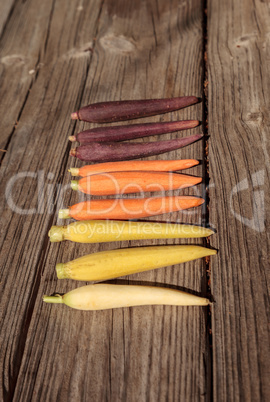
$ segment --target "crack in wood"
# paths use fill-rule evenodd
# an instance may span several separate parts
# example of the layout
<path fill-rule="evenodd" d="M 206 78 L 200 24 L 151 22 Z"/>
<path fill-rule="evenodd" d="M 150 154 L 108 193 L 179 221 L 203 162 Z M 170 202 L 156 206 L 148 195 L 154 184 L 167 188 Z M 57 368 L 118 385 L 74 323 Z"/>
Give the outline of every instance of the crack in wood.
<path fill-rule="evenodd" d="M 202 70 L 203 68 L 202 77 L 202 104 L 203 114 L 202 127 L 204 135 L 203 142 L 204 155 L 203 156 L 203 167 L 204 181 L 203 192 L 202 196 L 206 200 L 202 207 L 202 225 L 206 227 L 210 227 L 209 218 L 209 205 L 210 201 L 209 196 L 209 184 L 210 180 L 209 173 L 209 168 L 208 149 L 209 145 L 208 134 L 208 65 L 207 61 L 208 21 L 207 16 L 208 0 L 203 0 L 202 21 L 202 57 L 203 63 Z M 207 379 L 206 400 L 213 400 L 213 367 L 212 344 L 212 332 L 211 311 L 211 307 L 208 306 L 206 316 L 206 327 L 208 331 L 208 356 L 204 356 L 204 365 Z M 204 291 L 209 299 L 212 300 L 211 277 L 211 259 L 205 256 L 204 261 L 204 268 L 205 266 L 204 277 L 202 282 L 205 287 Z M 204 245 L 208 247 L 210 246 L 210 238 L 206 238 L 204 241 Z"/>
<path fill-rule="evenodd" d="M 1 41 L 4 34 L 8 24 L 15 9 L 15 8 L 17 1 L 18 0 L 14 0 L 13 4 L 11 6 L 7 16 L 6 15 L 6 20 L 3 25 L 2 30 L 0 34 L 0 39 Z"/>
<path fill-rule="evenodd" d="M 53 1 L 50 13 L 48 26 L 46 34 L 46 36 L 44 44 L 44 54 L 46 54 L 47 47 L 50 34 L 50 31 L 52 19 L 55 6 L 55 0 L 53 0 Z"/>

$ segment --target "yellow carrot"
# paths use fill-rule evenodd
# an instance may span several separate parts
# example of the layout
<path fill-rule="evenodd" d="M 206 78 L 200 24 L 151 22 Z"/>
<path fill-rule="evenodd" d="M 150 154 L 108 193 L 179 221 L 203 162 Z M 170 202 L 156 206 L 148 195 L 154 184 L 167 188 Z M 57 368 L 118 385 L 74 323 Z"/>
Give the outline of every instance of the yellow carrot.
<path fill-rule="evenodd" d="M 65 226 L 52 226 L 49 232 L 50 242 L 59 242 L 65 240 L 82 243 L 96 243 L 128 240 L 151 239 L 189 238 L 207 237 L 215 233 L 210 229 L 198 226 L 166 223 L 154 222 L 115 221 L 105 220 L 90 220 L 92 221 L 74 222 Z"/>
<path fill-rule="evenodd" d="M 184 160 L 159 160 L 129 161 L 111 162 L 88 165 L 78 168 L 69 168 L 70 173 L 74 176 L 79 176 L 83 177 L 95 174 L 122 171 L 176 171 L 186 169 L 194 166 L 199 164 L 199 160 L 189 159 Z"/>
<path fill-rule="evenodd" d="M 216 254 L 216 250 L 210 249 L 196 245 L 174 245 L 172 246 L 157 246 L 120 249 L 99 252 L 84 256 L 66 263 L 60 263 L 56 265 L 57 275 L 59 279 L 67 278 L 84 281 L 100 281 L 149 270 L 176 264 Z"/>
<path fill-rule="evenodd" d="M 65 304 L 72 308 L 80 310 L 101 310 L 115 308 L 148 305 L 165 305 L 188 306 L 206 306 L 211 303 L 208 299 L 184 292 L 172 289 L 149 286 L 125 285 L 99 284 L 94 284 L 78 288 L 71 291 L 62 296 L 58 295 L 54 296 L 43 296 L 43 301 L 49 303 L 56 303 Z"/>

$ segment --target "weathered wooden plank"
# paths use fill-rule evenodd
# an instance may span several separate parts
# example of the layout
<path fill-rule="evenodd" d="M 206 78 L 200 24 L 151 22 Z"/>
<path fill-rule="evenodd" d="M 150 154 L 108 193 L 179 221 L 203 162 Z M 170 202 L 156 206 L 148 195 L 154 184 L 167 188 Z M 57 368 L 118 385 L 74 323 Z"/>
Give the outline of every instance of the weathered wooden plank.
<path fill-rule="evenodd" d="M 210 1 L 208 12 L 209 127 L 210 139 L 209 157 L 210 175 L 212 182 L 210 190 L 210 223 L 218 228 L 218 234 L 212 239 L 212 245 L 219 249 L 219 256 L 212 264 L 212 288 L 216 302 L 212 314 L 213 344 L 213 360 L 214 400 L 219 401 L 231 400 L 256 401 L 265 401 L 270 399 L 269 376 L 270 372 L 269 357 L 269 239 L 267 231 L 267 209 L 269 205 L 269 195 L 266 190 L 269 183 L 269 88 L 270 84 L 268 71 L 269 57 L 269 4 L 258 1 L 239 1 L 236 7 L 235 2 Z"/>
<path fill-rule="evenodd" d="M 22 111 L 18 127 L 12 136 L 1 169 L 3 176 L 1 184 L 4 188 L 15 173 L 25 171 L 38 172 L 41 180 L 44 173 L 45 203 L 43 211 L 42 199 L 33 183 L 37 177 L 19 179 L 14 186 L 12 196 L 15 204 L 22 208 L 39 208 L 31 215 L 15 214 L 2 197 L 2 239 L 0 255 L 3 262 L 1 270 L 3 290 L 1 305 L 3 309 L 1 339 L 2 347 L 1 356 L 4 367 L 4 397 L 27 400 L 197 400 L 209 397 L 210 378 L 209 356 L 206 327 L 206 311 L 199 308 L 147 307 L 90 313 L 74 311 L 58 306 L 46 306 L 41 300 L 44 293 L 65 292 L 82 284 L 56 280 L 54 268 L 56 262 L 65 261 L 87 253 L 105 249 L 155 243 L 161 244 L 177 242 L 127 242 L 96 245 L 48 244 L 47 231 L 56 218 L 58 208 L 77 202 L 78 196 L 63 188 L 70 180 L 67 169 L 72 160 L 68 158 L 69 146 L 67 136 L 87 125 L 70 122 L 69 114 L 82 104 L 101 100 L 160 97 L 192 94 L 200 96 L 202 92 L 202 19 L 200 2 L 150 2 L 144 3 L 119 1 L 91 2 L 82 5 L 58 1 L 52 9 L 46 47 L 39 61 L 43 63 Z M 169 284 L 201 293 L 205 292 L 206 284 L 203 262 L 198 261 L 179 267 L 162 269 L 129 277 L 129 281 Z M 173 152 L 162 157 L 195 157 L 203 159 L 203 143 L 198 143 L 180 152 Z M 162 219 L 200 223 L 202 213 L 198 210 L 187 213 L 166 215 Z M 161 117 L 161 119 L 196 118 L 201 116 L 201 104 L 179 112 Z M 202 174 L 202 166 L 192 170 L 193 174 Z M 198 194 L 199 188 L 188 192 Z M 174 133 L 163 138 L 177 137 Z M 159 121 L 159 116 L 148 120 Z"/>
<path fill-rule="evenodd" d="M 0 148 L 5 150 L 17 126 L 18 121 L 24 105 L 29 95 L 32 86 L 38 74 L 42 64 L 40 59 L 46 45 L 47 37 L 50 27 L 50 15 L 54 5 L 53 1 L 44 2 L 40 1 L 31 1 L 26 4 L 23 2 L 17 1 L 13 6 L 5 25 L 1 40 L 1 53 L 0 66 L 1 80 L 0 87 L 2 99 L 0 106 L 0 114 L 6 118 L 1 119 L 1 133 Z M 0 154 L 1 160 L 4 154 Z"/>
<path fill-rule="evenodd" d="M 3 32 L 7 23 L 10 19 L 11 15 L 14 10 L 16 4 L 16 0 L 10 0 L 2 3 L 1 7 L 0 22 L 0 34 L 1 36 Z"/>
<path fill-rule="evenodd" d="M 9 398 L 13 395 L 27 336 L 27 333 L 40 280 L 42 263 L 47 246 L 47 232 L 53 217 L 57 188 L 59 182 L 68 156 L 66 136 L 72 128 L 67 111 L 74 108 L 83 87 L 81 79 L 86 75 L 91 56 L 89 49 L 89 41 L 95 36 L 96 26 L 99 10 L 97 4 L 90 4 L 85 10 L 88 20 L 81 21 L 81 14 L 75 5 L 72 13 L 67 2 L 60 2 L 54 10 L 55 19 L 50 22 L 50 28 L 55 36 L 48 35 L 47 45 L 50 50 L 43 53 L 44 42 L 39 40 L 42 66 L 25 105 L 18 128 L 12 136 L 1 167 L 2 188 L 7 190 L 8 184 L 17 173 L 28 172 L 33 174 L 32 178 L 19 177 L 13 187 L 12 196 L 13 202 L 16 206 L 24 209 L 35 208 L 34 214 L 22 215 L 11 209 L 10 200 L 6 203 L 4 191 L 1 195 L 1 284 L 4 290 L 1 294 L 2 319 L 1 338 L 1 361 L 4 365 L 3 378 L 4 397 Z M 44 180 L 47 185 L 45 196 L 47 202 L 43 208 L 41 199 L 38 206 L 37 172 L 41 177 L 44 173 Z M 82 43 L 78 30 L 79 25 L 88 41 Z M 18 86 L 24 78 L 16 75 Z M 14 78 L 12 70 L 7 81 L 11 82 Z M 28 4 L 30 14 L 34 12 L 30 8 L 37 5 Z M 21 50 L 27 55 L 28 45 Z M 73 79 L 73 85 L 68 85 L 71 75 Z M 49 14 L 43 23 L 47 26 Z M 50 205 L 51 211 L 46 210 Z"/>

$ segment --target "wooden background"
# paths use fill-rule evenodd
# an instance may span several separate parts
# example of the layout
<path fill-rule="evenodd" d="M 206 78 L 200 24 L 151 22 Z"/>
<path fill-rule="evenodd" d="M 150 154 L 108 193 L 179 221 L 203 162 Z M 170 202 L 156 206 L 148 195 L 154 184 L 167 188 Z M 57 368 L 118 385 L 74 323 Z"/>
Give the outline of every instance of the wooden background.
<path fill-rule="evenodd" d="M 250 0 L 169 1 L 83 0 L 9 0 L 2 2 L 0 15 L 1 125 L 0 148 L 8 151 L 1 153 L 0 303 L 1 309 L 1 401 L 31 401 L 266 401 L 270 399 L 269 378 L 269 239 L 267 209 L 269 202 L 269 117 L 270 5 L 268 1 Z M 172 285 L 204 295 L 211 293 L 216 301 L 211 309 L 191 307 L 142 307 L 93 312 L 82 312 L 42 302 L 42 294 L 63 293 L 83 284 L 56 278 L 55 264 L 95 251 L 123 247 L 156 244 L 177 244 L 181 241 L 142 241 L 87 245 L 49 243 L 47 233 L 52 224 L 61 223 L 57 219 L 58 209 L 76 203 L 78 195 L 69 189 L 69 167 L 83 165 L 69 156 L 68 136 L 94 125 L 70 121 L 70 113 L 88 103 L 109 100 L 171 97 L 194 94 L 202 99 L 200 104 L 180 111 L 147 119 L 151 121 L 186 119 L 200 119 L 203 124 L 191 133 L 204 131 L 206 139 L 182 150 L 163 155 L 158 158 L 199 158 L 203 164 L 186 172 L 203 176 L 210 191 L 202 185 L 184 192 L 204 196 L 207 201 L 203 209 L 165 215 L 155 220 L 209 224 L 218 230 L 209 244 L 220 251 L 212 258 L 139 274 L 124 278 L 130 282 Z M 161 138 L 174 138 L 182 134 L 174 133 Z M 204 240 L 192 240 L 188 242 L 203 244 Z"/>

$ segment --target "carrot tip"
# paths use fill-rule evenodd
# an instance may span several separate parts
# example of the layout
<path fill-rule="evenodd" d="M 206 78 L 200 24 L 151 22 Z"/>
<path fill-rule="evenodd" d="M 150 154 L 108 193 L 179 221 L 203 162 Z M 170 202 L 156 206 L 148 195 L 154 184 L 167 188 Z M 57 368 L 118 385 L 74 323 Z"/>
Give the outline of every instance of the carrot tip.
<path fill-rule="evenodd" d="M 64 227 L 62 226 L 52 226 L 50 230 L 49 231 L 48 235 L 50 239 L 51 242 L 59 242 L 63 240 L 64 240 Z"/>
<path fill-rule="evenodd" d="M 43 301 L 47 303 L 64 303 L 63 301 L 63 297 L 59 295 L 51 296 L 44 295 L 43 297 Z"/>
<path fill-rule="evenodd" d="M 69 209 L 60 209 L 58 213 L 59 220 L 60 219 L 65 219 L 70 218 Z"/>
<path fill-rule="evenodd" d="M 185 168 L 193 167 L 199 164 L 200 163 L 199 161 L 194 159 L 190 159 L 189 161 L 188 159 L 187 167 Z"/>
<path fill-rule="evenodd" d="M 79 118 L 78 113 L 77 112 L 73 112 L 72 114 L 71 112 L 71 119 L 74 120 L 78 120 Z"/>
<path fill-rule="evenodd" d="M 190 96 L 190 98 L 189 96 L 191 104 L 199 103 L 198 102 L 199 100 L 200 99 L 194 96 Z"/>
<path fill-rule="evenodd" d="M 78 181 L 76 180 L 71 180 L 71 188 L 76 191 L 78 191 L 79 187 L 78 185 Z"/>
<path fill-rule="evenodd" d="M 71 149 L 70 152 L 70 156 L 76 157 L 77 153 L 76 148 L 75 149 Z"/>
<path fill-rule="evenodd" d="M 75 142 L 76 141 L 76 137 L 74 136 L 69 136 L 69 140 L 72 142 Z"/>
<path fill-rule="evenodd" d="M 60 263 L 56 264 L 56 270 L 58 279 L 64 279 L 69 277 L 67 276 L 66 276 L 64 264 L 63 263 Z"/>
<path fill-rule="evenodd" d="M 192 128 L 193 128 L 197 127 L 200 123 L 198 120 L 194 120 L 194 122 L 193 120 L 191 124 Z"/>
<path fill-rule="evenodd" d="M 193 142 L 195 142 L 202 139 L 204 136 L 204 134 L 194 134 L 193 137 L 194 138 Z"/>
<path fill-rule="evenodd" d="M 70 168 L 68 171 L 72 174 L 70 175 L 77 176 L 79 175 L 79 168 Z"/>

